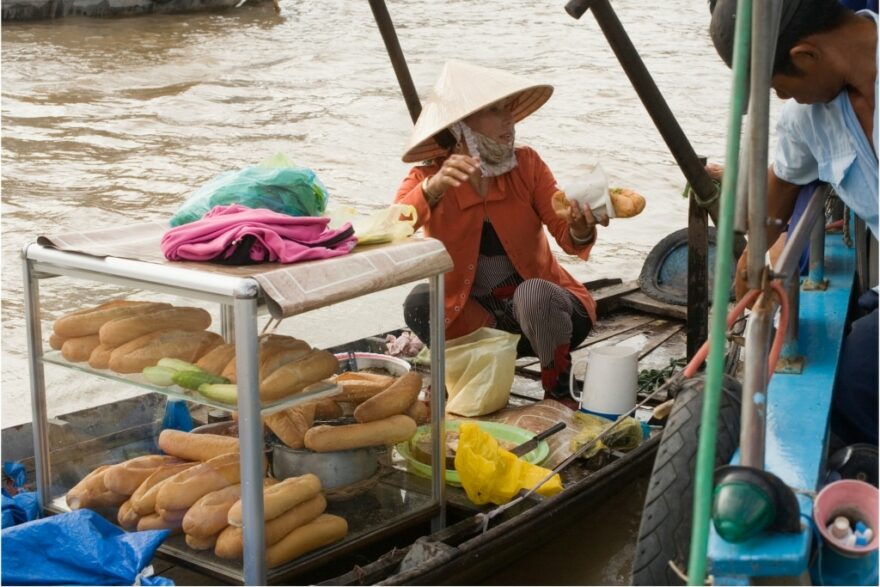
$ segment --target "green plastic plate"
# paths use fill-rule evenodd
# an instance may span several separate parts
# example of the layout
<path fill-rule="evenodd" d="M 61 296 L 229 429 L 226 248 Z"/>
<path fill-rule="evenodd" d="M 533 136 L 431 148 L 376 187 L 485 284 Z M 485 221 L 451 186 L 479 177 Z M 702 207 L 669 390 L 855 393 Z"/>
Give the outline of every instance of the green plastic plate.
<path fill-rule="evenodd" d="M 528 441 L 535 435 L 531 432 L 514 426 L 500 423 L 471 420 L 455 420 L 446 422 L 446 431 L 458 431 L 461 422 L 474 422 L 498 440 L 509 442 L 516 446 Z M 431 478 L 431 466 L 417 460 L 410 449 L 410 443 L 416 441 L 422 436 L 430 433 L 430 424 L 426 424 L 419 427 L 413 437 L 408 441 L 397 444 L 395 448 L 398 452 L 407 462 L 407 466 L 410 471 L 420 476 L 427 478 Z M 533 464 L 540 465 L 549 455 L 549 446 L 546 441 L 541 441 L 536 448 L 522 457 L 526 461 Z M 456 470 L 446 469 L 445 476 L 447 484 L 457 487 L 461 486 L 460 477 Z"/>

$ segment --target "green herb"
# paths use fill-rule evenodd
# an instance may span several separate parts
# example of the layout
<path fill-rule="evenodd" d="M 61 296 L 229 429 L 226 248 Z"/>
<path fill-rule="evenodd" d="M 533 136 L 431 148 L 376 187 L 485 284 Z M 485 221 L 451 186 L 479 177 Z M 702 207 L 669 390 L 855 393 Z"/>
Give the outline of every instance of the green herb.
<path fill-rule="evenodd" d="M 676 359 L 670 359 L 669 365 L 661 369 L 645 369 L 640 371 L 638 378 L 638 392 L 641 394 L 649 394 L 660 386 L 678 369 L 686 364 L 686 358 L 678 358 Z"/>

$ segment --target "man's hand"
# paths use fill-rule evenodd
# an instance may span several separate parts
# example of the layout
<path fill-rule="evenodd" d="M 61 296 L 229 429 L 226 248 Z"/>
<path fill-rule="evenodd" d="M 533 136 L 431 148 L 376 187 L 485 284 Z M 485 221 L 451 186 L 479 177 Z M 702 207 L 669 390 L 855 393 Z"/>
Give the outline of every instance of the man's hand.
<path fill-rule="evenodd" d="M 588 205 L 585 204 L 582 206 L 575 201 L 571 201 L 571 213 L 568 221 L 571 233 L 574 238 L 581 241 L 591 240 L 595 234 L 596 224 L 600 224 L 607 227 L 609 223 L 609 217 L 605 214 L 600 214 L 598 218 L 594 215 Z"/>

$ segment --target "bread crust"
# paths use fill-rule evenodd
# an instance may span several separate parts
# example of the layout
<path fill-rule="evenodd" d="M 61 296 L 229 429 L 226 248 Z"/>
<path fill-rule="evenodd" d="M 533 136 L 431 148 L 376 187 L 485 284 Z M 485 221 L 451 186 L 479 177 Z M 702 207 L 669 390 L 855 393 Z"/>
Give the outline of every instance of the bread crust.
<path fill-rule="evenodd" d="M 239 439 L 233 437 L 214 434 L 205 434 L 186 432 L 167 428 L 160 433 L 158 441 L 159 448 L 165 453 L 187 461 L 206 461 L 227 453 L 240 453 Z"/>
<path fill-rule="evenodd" d="M 305 447 L 316 452 L 329 452 L 371 446 L 396 444 L 412 437 L 416 430 L 417 426 L 413 418 L 399 414 L 384 419 L 370 422 L 339 426 L 331 426 L 325 425 L 313 427 L 307 431 L 304 440 Z"/>
<path fill-rule="evenodd" d="M 215 333 L 207 331 L 199 331 L 195 332 L 175 329 L 173 330 L 162 330 L 143 335 L 116 348 L 112 351 L 109 364 L 110 369 L 118 373 L 139 373 L 146 367 L 156 365 L 160 359 L 168 357 L 194 362 L 215 347 L 223 343 L 222 337 Z"/>
<path fill-rule="evenodd" d="M 354 417 L 358 422 L 365 423 L 380 420 L 398 414 L 404 413 L 418 397 L 422 384 L 422 376 L 417 372 L 409 372 L 399 378 L 386 389 L 360 404 L 354 411 Z"/>
<path fill-rule="evenodd" d="M 146 314 L 123 317 L 108 321 L 99 328 L 99 335 L 101 343 L 111 347 L 117 347 L 146 334 L 153 332 L 172 329 L 188 331 L 206 330 L 211 324 L 211 318 L 210 313 L 203 309 L 195 307 L 171 307 L 150 312 Z"/>

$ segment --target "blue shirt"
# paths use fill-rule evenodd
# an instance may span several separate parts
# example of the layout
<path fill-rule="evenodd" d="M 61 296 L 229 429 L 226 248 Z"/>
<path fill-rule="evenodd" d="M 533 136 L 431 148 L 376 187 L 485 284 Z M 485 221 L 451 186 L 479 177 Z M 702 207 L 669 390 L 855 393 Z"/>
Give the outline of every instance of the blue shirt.
<path fill-rule="evenodd" d="M 783 108 L 777 126 L 778 140 L 773 168 L 777 177 L 792 184 L 803 185 L 818 179 L 831 184 L 843 202 L 863 220 L 875 236 L 880 236 L 878 229 L 878 158 L 866 136 L 852 107 L 847 91 L 843 90 L 827 104 L 799 104 L 790 99 Z M 875 102 L 873 137 L 874 146 L 878 145 L 878 113 Z M 877 13 L 865 10 L 857 13 L 877 21 Z"/>

